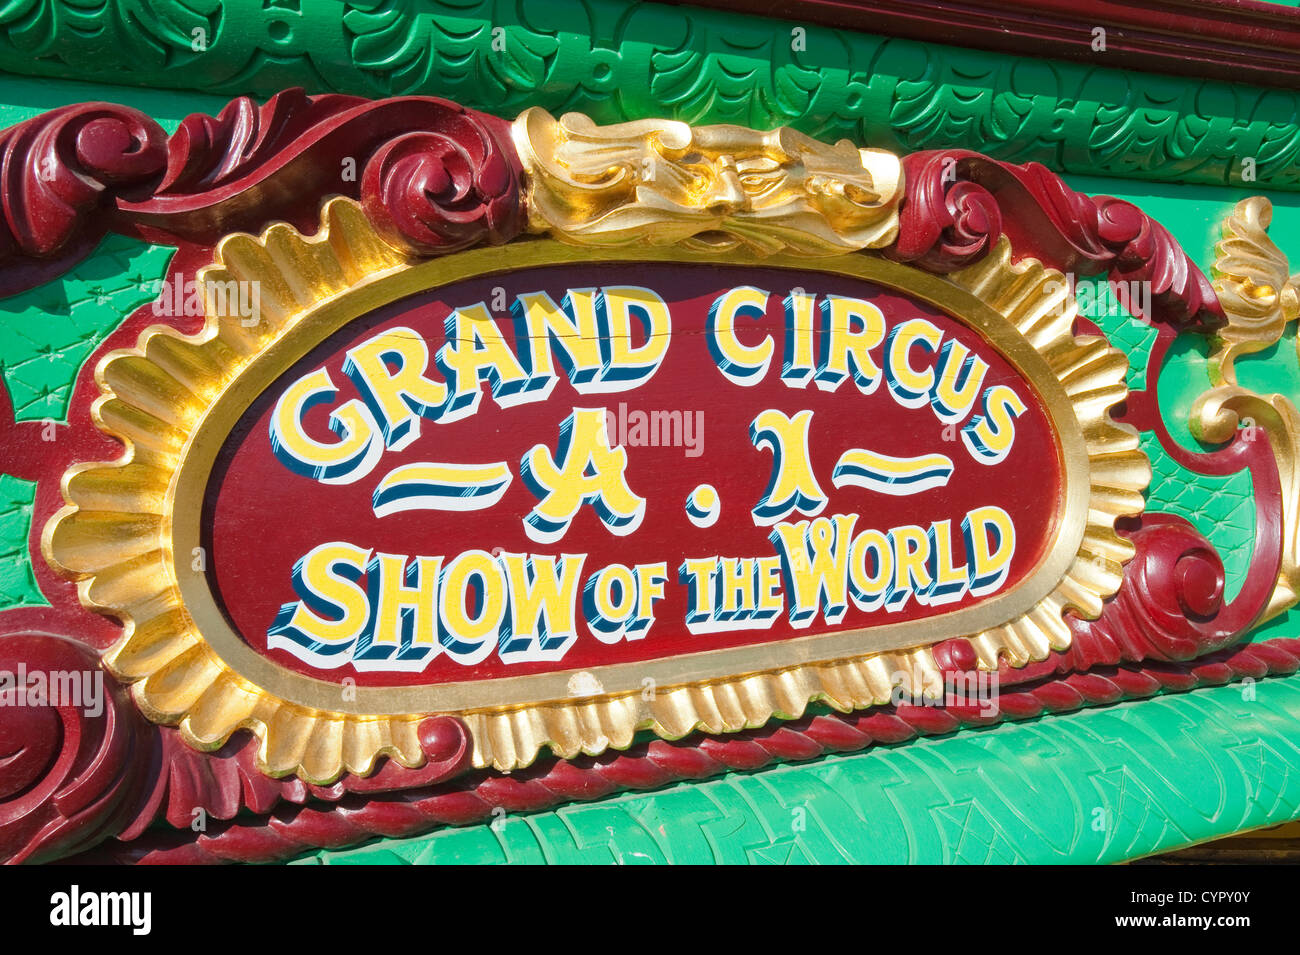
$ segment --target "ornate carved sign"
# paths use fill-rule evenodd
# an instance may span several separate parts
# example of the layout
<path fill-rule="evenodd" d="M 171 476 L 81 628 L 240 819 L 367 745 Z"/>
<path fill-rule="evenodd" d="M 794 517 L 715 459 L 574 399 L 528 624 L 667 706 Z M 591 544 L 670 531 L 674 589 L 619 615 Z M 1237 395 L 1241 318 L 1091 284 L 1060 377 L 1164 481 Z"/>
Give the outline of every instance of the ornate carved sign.
<path fill-rule="evenodd" d="M 532 762 L 544 742 L 566 755 L 626 746 L 643 726 L 675 738 L 702 724 L 724 732 L 796 715 L 818 698 L 844 710 L 887 701 L 897 686 L 918 692 L 940 675 L 927 646 L 971 636 L 991 667 L 1001 652 L 1028 659 L 1069 645 L 1063 609 L 1095 616 L 1130 552 L 1100 498 L 1124 490 L 1135 513 L 1148 470 L 1134 439 L 1105 415 L 1123 393 L 1123 359 L 1101 339 L 1075 338 L 1063 277 L 996 257 L 975 276 L 935 277 L 877 257 L 807 256 L 878 241 L 897 227 L 868 167 L 888 159 L 791 135 L 639 124 L 603 130 L 579 120 L 562 127 L 535 109 L 514 127 L 535 175 L 534 219 L 590 250 L 539 239 L 420 264 L 391 253 L 354 205 L 335 199 L 316 241 L 285 228 L 224 242 L 201 281 L 211 315 L 205 341 L 162 330 L 102 367 L 113 415 L 148 414 L 159 400 L 186 411 L 148 430 L 159 443 L 174 429 L 184 441 L 159 469 L 122 478 L 120 464 L 79 471 L 69 486 L 75 503 L 52 528 L 52 556 L 90 517 L 75 507 L 80 486 L 113 481 L 134 492 L 109 576 L 124 573 L 159 543 L 148 515 L 166 476 L 162 557 L 167 571 L 106 610 L 132 615 L 129 601 L 146 601 L 152 614 L 108 659 L 154 719 L 179 722 L 194 743 L 211 747 L 251 720 L 266 726 L 269 769 L 327 781 L 388 751 L 415 760 L 414 724 L 427 713 L 455 713 L 473 726 L 475 763 L 506 770 Z M 640 238 L 729 256 L 708 266 L 679 251 L 637 248 Z M 1110 487 L 1094 486 L 1094 465 L 1105 459 Z"/>
<path fill-rule="evenodd" d="M 201 759 L 174 738 L 239 771 L 253 804 L 428 786 L 469 768 L 509 773 L 540 758 L 635 748 L 638 735 L 732 734 L 804 716 L 814 702 L 845 714 L 940 692 L 953 672 L 981 672 L 1033 688 L 1102 662 L 1188 659 L 1227 645 L 1256 619 L 1295 600 L 1276 507 L 1285 427 L 1205 457 L 1206 474 L 1250 469 L 1260 507 L 1252 580 L 1227 604 L 1216 550 L 1180 519 L 1142 513 L 1151 470 L 1137 435 L 1153 428 L 1179 462 L 1196 457 L 1168 442 L 1150 391 L 1128 391 L 1126 357 L 1076 311 L 1073 273 L 1106 273 L 1142 288 L 1127 303 L 1166 348 L 1181 327 L 1209 333 L 1225 323 L 1212 288 L 1161 228 L 1126 203 L 1077 195 L 1039 167 L 1009 167 L 967 152 L 907 157 L 797 135 L 651 120 L 608 127 L 530 109 L 511 125 L 423 97 L 379 102 L 287 94 L 259 109 L 241 102 L 216 119 L 190 118 L 165 148 L 136 114 L 122 121 L 168 155 L 165 173 L 114 198 L 116 220 L 184 250 L 143 315 L 95 364 L 88 418 L 126 450 L 106 461 L 99 434 L 65 467 L 62 509 L 50 508 L 42 548 L 88 608 L 122 625 L 102 661 L 164 735 L 165 762 Z M 167 794 L 169 818 L 189 803 L 173 789 L 137 780 L 120 813 L 138 835 Z M 96 230 L 68 205 L 56 243 L 23 274 L 45 274 Z M 82 152 L 105 169 L 111 108 L 99 107 Z M 1231 442 L 1227 394 L 1201 411 L 1201 434 Z M 210 145 L 234 136 L 255 143 L 231 162 Z M 48 122 L 75 134 L 77 116 L 57 114 Z M 351 161 L 356 185 L 329 179 Z"/>
<path fill-rule="evenodd" d="M 625 744 L 645 722 L 674 737 L 721 712 L 723 730 L 800 712 L 813 697 L 847 708 L 887 699 L 897 679 L 935 671 L 921 648 L 955 636 L 977 636 L 991 664 L 1001 650 L 1034 654 L 1069 641 L 1058 610 L 1050 624 L 1030 612 L 1043 605 L 1094 610 L 1119 580 L 1079 569 L 1096 554 L 1121 560 L 1128 550 L 1093 502 L 1092 458 L 1115 452 L 1080 426 L 1104 427 L 1097 409 L 1070 397 L 1084 378 L 1121 393 L 1123 363 L 1102 343 L 1071 340 L 1067 315 L 1037 348 L 1015 326 L 1022 313 L 1001 314 L 959 287 L 882 260 L 716 266 L 570 249 L 543 241 L 379 275 L 276 328 L 273 345 L 236 364 L 219 337 L 186 353 L 186 391 L 213 396 L 184 426 L 188 442 L 171 466 L 169 574 L 140 596 L 183 611 L 195 623 L 174 635 L 210 651 L 156 670 L 128 644 L 111 658 L 119 672 L 168 678 L 144 683 L 141 698 L 156 715 L 206 726 L 219 740 L 238 725 L 224 692 L 216 714 L 188 702 L 198 686 L 224 677 L 258 688 L 249 696 L 339 712 L 346 724 L 441 711 L 474 718 L 477 760 L 507 769 L 535 758 L 537 736 L 514 729 L 529 717 L 568 752 Z M 106 364 L 120 406 L 145 411 L 182 340 L 164 331 L 142 350 Z M 331 264 L 319 256 L 310 270 L 207 273 L 209 283 L 310 288 Z M 1146 465 L 1131 451 L 1129 490 L 1140 490 Z M 113 480 L 112 469 L 79 474 L 80 480 Z"/>

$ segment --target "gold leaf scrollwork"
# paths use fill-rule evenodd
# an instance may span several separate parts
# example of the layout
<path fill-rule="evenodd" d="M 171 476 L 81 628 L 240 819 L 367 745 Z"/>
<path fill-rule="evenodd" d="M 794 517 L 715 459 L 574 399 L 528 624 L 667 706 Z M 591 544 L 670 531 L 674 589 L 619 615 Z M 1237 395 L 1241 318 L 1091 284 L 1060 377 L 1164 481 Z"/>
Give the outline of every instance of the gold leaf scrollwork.
<path fill-rule="evenodd" d="M 1282 560 L 1277 584 L 1259 623 L 1272 618 L 1300 601 L 1300 471 L 1297 467 L 1300 435 L 1300 414 L 1291 401 L 1281 394 L 1262 395 L 1238 384 L 1235 363 L 1240 356 L 1266 349 L 1280 340 L 1288 324 L 1300 316 L 1300 287 L 1289 271 L 1288 259 L 1267 234 L 1273 208 L 1267 198 L 1256 196 L 1240 201 L 1222 225 L 1223 238 L 1217 243 L 1213 286 L 1229 322 L 1218 332 L 1210 359 L 1211 387 L 1195 401 L 1189 426 L 1196 437 L 1210 443 L 1227 443 L 1242 424 L 1258 425 L 1267 436 L 1280 471 L 1283 518 Z"/>
<path fill-rule="evenodd" d="M 1218 333 L 1221 343 L 1212 360 L 1221 367 L 1224 380 L 1235 381 L 1232 363 L 1239 355 L 1261 350 L 1279 341 L 1287 323 L 1300 316 L 1300 301 L 1295 276 L 1290 276 L 1287 258 L 1266 233 L 1272 218 L 1272 205 L 1265 197 L 1251 197 L 1238 203 L 1222 227 L 1223 237 L 1216 246 L 1214 289 L 1228 318 L 1228 325 Z"/>

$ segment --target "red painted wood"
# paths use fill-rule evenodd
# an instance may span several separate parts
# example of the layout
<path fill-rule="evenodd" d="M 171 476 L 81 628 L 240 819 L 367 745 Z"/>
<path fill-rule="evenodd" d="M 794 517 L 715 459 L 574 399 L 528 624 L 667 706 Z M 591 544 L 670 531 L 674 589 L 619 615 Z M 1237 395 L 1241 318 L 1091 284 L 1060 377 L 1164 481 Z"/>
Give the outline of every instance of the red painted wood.
<path fill-rule="evenodd" d="M 1107 67 L 1291 88 L 1300 80 L 1300 10 L 1278 4 L 1239 0 L 968 0 L 802 0 L 797 6 L 783 0 L 689 0 L 689 5 L 716 8 L 799 23 L 810 23 L 871 33 L 1037 57 L 1061 58 Z M 1107 33 L 1106 52 L 1092 50 L 1094 28 L 1103 27 Z"/>
<path fill-rule="evenodd" d="M 255 231 L 280 218 L 307 232 L 315 231 L 320 198 L 336 194 L 361 199 L 373 222 L 391 242 L 425 253 L 452 251 L 480 241 L 500 243 L 522 230 L 521 170 L 505 121 L 430 96 L 373 100 L 334 94 L 311 96 L 294 87 L 259 105 L 246 96 L 233 101 L 216 117 L 191 114 L 169 138 L 155 121 L 136 110 L 104 103 L 78 104 L 47 112 L 0 132 L 0 298 L 51 280 L 89 252 L 107 230 L 117 231 L 166 244 L 205 245 L 232 231 Z"/>

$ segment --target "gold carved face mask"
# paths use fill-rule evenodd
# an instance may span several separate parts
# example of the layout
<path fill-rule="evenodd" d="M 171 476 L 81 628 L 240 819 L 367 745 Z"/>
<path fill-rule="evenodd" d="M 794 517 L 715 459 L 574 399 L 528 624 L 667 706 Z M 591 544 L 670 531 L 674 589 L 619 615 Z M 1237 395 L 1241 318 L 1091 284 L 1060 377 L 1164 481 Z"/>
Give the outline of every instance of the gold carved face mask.
<path fill-rule="evenodd" d="M 692 127 L 678 122 L 657 120 L 598 126 L 582 114 L 570 113 L 557 120 L 540 108 L 529 109 L 515 121 L 513 134 L 529 180 L 530 229 L 576 244 L 610 246 L 634 244 L 679 245 L 701 251 L 723 251 L 744 245 L 759 256 L 781 251 L 828 255 L 888 245 L 897 235 L 897 211 L 902 192 L 901 161 L 888 151 L 857 148 L 846 139 L 829 146 L 786 127 L 764 133 L 730 125 Z"/>

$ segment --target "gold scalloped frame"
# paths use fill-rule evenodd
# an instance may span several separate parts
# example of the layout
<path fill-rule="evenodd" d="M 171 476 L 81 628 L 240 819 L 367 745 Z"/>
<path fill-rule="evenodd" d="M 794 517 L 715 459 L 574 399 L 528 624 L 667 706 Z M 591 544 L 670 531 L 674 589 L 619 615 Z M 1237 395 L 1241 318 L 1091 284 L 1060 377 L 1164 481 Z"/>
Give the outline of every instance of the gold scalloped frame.
<path fill-rule="evenodd" d="M 1070 646 L 1067 610 L 1094 619 L 1119 585 L 1133 546 L 1113 530 L 1116 518 L 1141 512 L 1151 471 L 1132 427 L 1111 421 L 1108 409 L 1125 398 L 1126 357 L 1101 338 L 1072 335 L 1075 310 L 1064 277 L 1030 258 L 1014 263 L 1005 237 L 984 261 L 942 278 L 866 253 L 816 259 L 731 252 L 709 259 L 731 264 L 822 271 L 868 278 L 929 301 L 978 330 L 1009 357 L 1039 394 L 1058 434 L 1065 484 L 1055 545 L 1028 579 L 1046 583 L 1042 595 L 1028 594 L 1025 581 L 997 599 L 920 621 L 899 646 L 898 626 L 822 634 L 750 647 L 585 670 L 561 689 L 557 684 L 575 673 L 443 685 L 435 688 L 356 688 L 356 703 L 345 703 L 338 684 L 294 674 L 259 655 L 230 631 L 201 574 L 189 570 L 208 471 L 194 463 L 215 456 L 222 432 L 275 377 L 305 352 L 295 337 L 318 343 L 330 330 L 398 298 L 464 278 L 546 264 L 600 260 L 700 262 L 674 249 L 577 250 L 548 239 L 529 239 L 421 261 L 382 242 L 354 201 L 336 197 L 323 205 L 321 231 L 309 238 L 280 222 L 256 237 L 240 233 L 224 238 L 198 282 L 260 281 L 261 323 L 250 328 L 210 307 L 205 329 L 191 337 L 159 325 L 144 331 L 136 348 L 106 354 L 96 369 L 95 424 L 127 447 L 118 461 L 75 465 L 63 478 L 65 505 L 45 527 L 42 546 L 49 563 L 76 582 L 85 607 L 120 620 L 125 632 L 103 659 L 152 721 L 175 725 L 190 745 L 212 751 L 242 728 L 259 737 L 258 769 L 274 777 L 293 773 L 315 784 L 371 772 L 382 755 L 411 768 L 424 762 L 416 727 L 431 712 L 454 712 L 471 730 L 474 765 L 507 771 L 529 765 L 546 746 L 563 758 L 629 746 L 641 729 L 675 740 L 697 730 L 723 734 L 800 716 L 813 700 L 846 711 L 889 702 L 900 673 L 909 692 L 937 690 L 943 680 L 929 647 L 950 637 L 969 636 L 985 669 L 996 668 L 1001 657 L 1018 667 Z M 646 699 L 632 666 L 656 679 L 657 692 Z M 796 641 L 815 653 L 812 657 L 793 652 Z M 961 613 L 975 625 L 953 629 Z"/>

